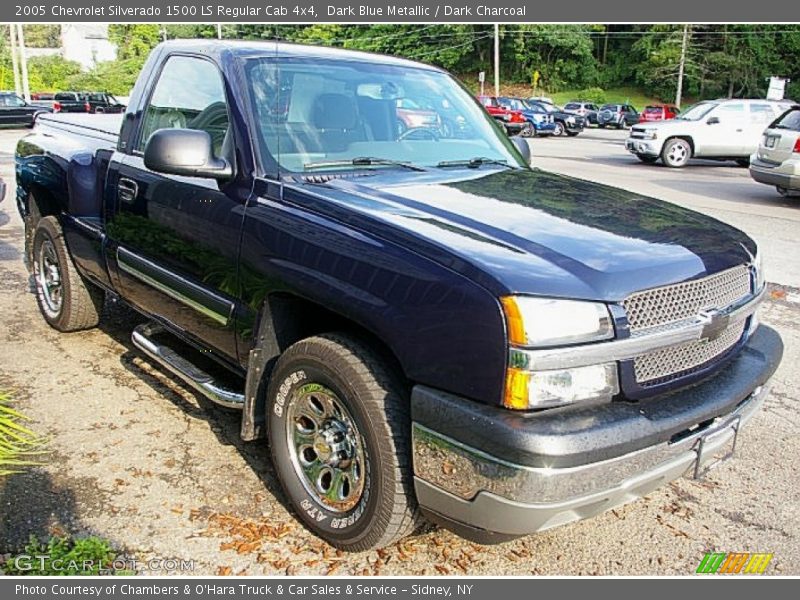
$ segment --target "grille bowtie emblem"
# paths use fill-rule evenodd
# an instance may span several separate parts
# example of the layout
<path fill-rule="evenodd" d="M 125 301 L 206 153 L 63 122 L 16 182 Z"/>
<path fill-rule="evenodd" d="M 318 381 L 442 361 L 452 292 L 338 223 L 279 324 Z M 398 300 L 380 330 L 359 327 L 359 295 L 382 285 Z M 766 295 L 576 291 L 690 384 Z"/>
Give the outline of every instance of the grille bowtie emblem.
<path fill-rule="evenodd" d="M 711 341 L 717 338 L 727 329 L 730 320 L 730 316 L 715 309 L 701 310 L 698 316 L 700 321 L 703 325 L 701 339 Z"/>

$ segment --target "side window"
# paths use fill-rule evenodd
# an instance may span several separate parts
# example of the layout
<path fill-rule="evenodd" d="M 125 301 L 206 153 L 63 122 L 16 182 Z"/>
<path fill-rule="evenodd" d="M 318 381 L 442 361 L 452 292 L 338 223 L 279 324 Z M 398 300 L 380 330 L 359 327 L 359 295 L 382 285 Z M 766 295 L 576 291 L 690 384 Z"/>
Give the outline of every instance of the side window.
<path fill-rule="evenodd" d="M 162 70 L 144 114 L 138 150 L 142 152 L 152 132 L 165 128 L 182 128 L 206 131 L 211 137 L 215 154 L 221 155 L 229 124 L 228 110 L 221 73 L 213 63 L 204 59 L 185 56 L 173 56 L 168 59 Z"/>
<path fill-rule="evenodd" d="M 774 119 L 775 115 L 773 105 L 758 103 L 750 103 L 750 121 L 756 124 L 763 124 L 765 125 Z"/>

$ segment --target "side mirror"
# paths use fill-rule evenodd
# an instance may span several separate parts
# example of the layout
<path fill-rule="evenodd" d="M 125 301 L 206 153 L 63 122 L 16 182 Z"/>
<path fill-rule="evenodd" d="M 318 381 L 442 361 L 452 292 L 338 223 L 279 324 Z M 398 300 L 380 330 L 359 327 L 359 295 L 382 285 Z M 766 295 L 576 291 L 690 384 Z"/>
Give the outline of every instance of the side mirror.
<path fill-rule="evenodd" d="M 719 118 L 717 117 L 709 117 L 706 122 L 709 125 L 719 124 L 720 122 Z"/>
<path fill-rule="evenodd" d="M 150 137 L 145 147 L 144 156 L 145 167 L 151 170 L 166 174 L 222 179 L 230 178 L 234 172 L 228 160 L 214 156 L 211 137 L 207 132 L 193 129 L 173 129 L 167 128 L 155 131 Z"/>
<path fill-rule="evenodd" d="M 526 165 L 530 166 L 532 157 L 530 147 L 526 139 L 518 136 L 510 138 L 512 143 L 522 156 L 524 160 Z"/>

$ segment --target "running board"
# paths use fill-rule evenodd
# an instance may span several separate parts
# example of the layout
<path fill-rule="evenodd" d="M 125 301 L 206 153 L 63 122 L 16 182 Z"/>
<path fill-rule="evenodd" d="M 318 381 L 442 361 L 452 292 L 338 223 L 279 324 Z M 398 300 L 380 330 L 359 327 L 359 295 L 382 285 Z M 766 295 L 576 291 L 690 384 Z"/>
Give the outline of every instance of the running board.
<path fill-rule="evenodd" d="M 160 344 L 153 339 L 155 335 L 165 332 L 163 328 L 154 324 L 144 324 L 137 326 L 132 332 L 132 343 L 149 358 L 158 363 L 169 371 L 183 380 L 195 390 L 215 403 L 228 408 L 243 409 L 245 395 L 230 389 L 216 382 L 214 378 L 166 345 Z"/>

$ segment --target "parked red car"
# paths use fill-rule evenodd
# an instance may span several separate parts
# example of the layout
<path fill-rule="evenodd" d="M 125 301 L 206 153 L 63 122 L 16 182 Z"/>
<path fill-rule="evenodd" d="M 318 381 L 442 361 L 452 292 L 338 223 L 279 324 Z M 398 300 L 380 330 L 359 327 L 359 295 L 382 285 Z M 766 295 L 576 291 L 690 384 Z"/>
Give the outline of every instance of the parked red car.
<path fill-rule="evenodd" d="M 675 118 L 681 111 L 673 105 L 648 105 L 643 111 L 640 116 L 640 122 L 655 121 L 667 120 Z"/>
<path fill-rule="evenodd" d="M 502 106 L 496 97 L 488 96 L 478 96 L 478 99 L 490 115 L 503 124 L 508 134 L 513 135 L 519 134 L 525 127 L 529 125 L 521 111 L 509 109 Z"/>

